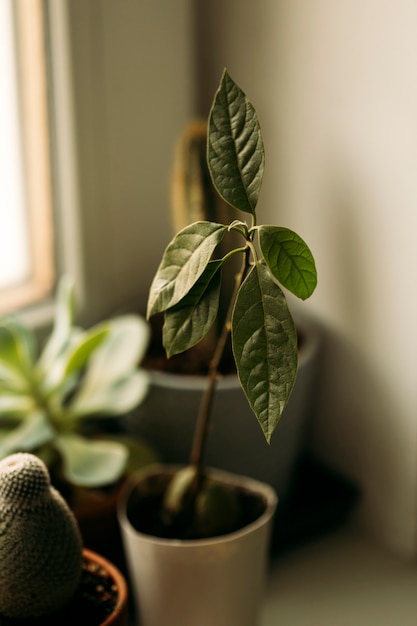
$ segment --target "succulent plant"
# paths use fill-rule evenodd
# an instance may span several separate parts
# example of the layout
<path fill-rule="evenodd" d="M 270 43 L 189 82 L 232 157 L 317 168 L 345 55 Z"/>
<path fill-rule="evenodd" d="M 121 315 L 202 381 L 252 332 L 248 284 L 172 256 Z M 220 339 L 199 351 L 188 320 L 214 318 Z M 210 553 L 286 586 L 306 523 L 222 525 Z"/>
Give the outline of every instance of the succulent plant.
<path fill-rule="evenodd" d="M 28 453 L 16 453 L 0 461 L 0 615 L 7 617 L 25 618 L 46 615 L 66 605 L 75 592 L 80 580 L 82 568 L 82 542 L 76 521 L 64 499 L 51 485 L 48 471 L 44 463 L 37 457 Z"/>
<path fill-rule="evenodd" d="M 145 352 L 148 342 L 148 325 L 142 317 L 133 314 L 121 316 L 99 323 L 87 331 L 74 325 L 73 281 L 65 275 L 58 285 L 54 327 L 39 355 L 34 333 L 16 318 L 5 318 L 0 321 L 0 459 L 16 451 L 31 451 L 45 459 L 56 456 L 61 460 L 65 479 L 71 484 L 89 487 L 98 487 L 115 482 L 124 472 L 128 459 L 128 449 L 124 442 L 85 438 L 86 417 L 91 422 L 94 418 L 121 415 L 129 411 L 139 404 L 147 392 L 148 378 L 144 370 L 138 369 L 138 365 Z"/>

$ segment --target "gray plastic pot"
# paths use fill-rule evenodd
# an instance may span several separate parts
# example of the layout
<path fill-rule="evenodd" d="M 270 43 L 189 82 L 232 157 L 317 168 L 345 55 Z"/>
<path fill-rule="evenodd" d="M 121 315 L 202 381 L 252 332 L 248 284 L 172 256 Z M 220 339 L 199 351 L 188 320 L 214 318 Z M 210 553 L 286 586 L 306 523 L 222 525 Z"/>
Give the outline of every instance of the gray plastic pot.
<path fill-rule="evenodd" d="M 130 498 L 137 483 L 162 472 L 172 473 L 173 467 L 157 465 L 138 473 L 126 486 L 119 501 L 118 514 L 130 577 L 132 591 L 137 607 L 139 623 L 144 626 L 257 626 L 261 606 L 268 560 L 268 548 L 271 530 L 271 523 L 277 504 L 276 494 L 270 486 L 251 479 L 213 470 L 212 475 L 231 485 L 236 485 L 259 495 L 265 506 L 260 517 L 240 530 L 215 538 L 196 540 L 180 540 L 162 539 L 139 532 L 132 526 L 128 515 Z"/>
<path fill-rule="evenodd" d="M 270 444 L 266 444 L 263 434 L 241 388 L 236 374 L 219 378 L 213 405 L 213 417 L 206 454 L 207 465 L 254 478 L 272 485 L 282 501 L 288 491 L 295 464 L 304 446 L 306 432 L 314 401 L 318 368 L 320 363 L 319 352 L 321 337 L 320 328 L 314 320 L 296 313 L 295 318 L 299 334 L 303 338 L 299 355 L 299 365 L 297 377 L 292 395 Z M 163 462 L 184 464 L 188 462 L 200 399 L 207 383 L 206 377 L 150 371 L 151 383 L 150 391 L 144 401 L 129 419 L 128 427 L 131 432 L 145 438 L 158 451 Z"/>

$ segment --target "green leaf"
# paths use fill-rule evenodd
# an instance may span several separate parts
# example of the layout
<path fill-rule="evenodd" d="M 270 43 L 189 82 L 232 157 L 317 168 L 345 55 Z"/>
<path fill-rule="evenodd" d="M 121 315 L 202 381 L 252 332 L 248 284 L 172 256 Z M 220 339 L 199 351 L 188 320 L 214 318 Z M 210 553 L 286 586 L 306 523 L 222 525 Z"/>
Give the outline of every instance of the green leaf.
<path fill-rule="evenodd" d="M 290 396 L 295 380 L 297 368 L 297 339 L 295 327 L 283 293 L 279 286 L 273 281 L 269 271 L 264 264 L 257 264 L 249 273 L 239 291 L 233 314 L 232 325 L 232 345 L 239 377 L 242 387 L 269 443 Z"/>
<path fill-rule="evenodd" d="M 264 150 L 261 132 L 255 109 L 249 101 L 244 93 L 234 82 L 225 69 L 218 91 L 215 96 L 209 118 L 208 141 L 208 164 L 213 183 L 221 197 L 235 208 L 253 215 L 257 204 L 263 178 L 264 164 Z"/>
<path fill-rule="evenodd" d="M 106 322 L 107 336 L 95 350 L 87 364 L 84 386 L 92 389 L 101 388 L 115 383 L 131 373 L 142 359 L 149 343 L 150 329 L 146 321 L 140 316 L 130 314 L 118 317 Z"/>
<path fill-rule="evenodd" d="M 7 368 L 11 369 L 21 378 L 25 378 L 27 373 L 32 368 L 35 349 L 34 346 L 35 342 L 32 333 L 17 321 L 18 320 L 4 320 L 0 327 L 0 364 Z"/>
<path fill-rule="evenodd" d="M 294 232 L 286 228 L 271 226 L 259 226 L 259 242 L 265 261 L 274 277 L 285 287 L 295 295 L 303 300 L 308 298 L 313 292 L 317 284 L 317 274 L 313 255 L 305 242 Z"/>
<path fill-rule="evenodd" d="M 204 271 L 216 247 L 222 239 L 226 228 L 223 224 L 201 221 L 192 224 L 181 230 L 170 243 L 165 251 L 159 267 L 151 285 L 148 303 L 147 318 L 157 313 L 164 311 L 178 303 L 188 292 Z"/>
<path fill-rule="evenodd" d="M 98 381 L 97 385 L 89 384 L 82 384 L 69 405 L 66 409 L 66 415 L 70 418 L 80 418 L 86 416 L 112 416 L 124 414 L 136 407 L 143 399 L 148 391 L 149 379 L 148 373 L 142 370 L 132 372 L 129 376 L 118 381 L 112 385 L 106 383 L 102 384 Z"/>
<path fill-rule="evenodd" d="M 69 393 L 78 379 L 78 374 L 75 372 L 66 375 L 65 372 L 69 356 L 73 348 L 78 345 L 83 332 L 80 328 L 73 328 L 67 342 L 53 360 L 45 371 L 39 367 L 39 363 L 36 364 L 35 372 L 36 378 L 39 382 L 39 390 L 43 397 L 50 397 L 54 395 L 56 400 L 62 402 L 67 393 Z"/>
<path fill-rule="evenodd" d="M 27 392 L 32 382 L 32 374 L 35 346 L 35 340 L 33 334 L 15 319 L 5 319 L 0 325 L 0 391 L 23 393 Z"/>
<path fill-rule="evenodd" d="M 221 274 L 219 270 L 223 261 L 212 261 L 195 284 L 184 298 L 174 307 L 166 311 L 163 332 L 163 342 L 168 358 L 176 354 L 183 352 L 198 343 L 209 331 L 217 316 L 221 283 Z"/>
<path fill-rule="evenodd" d="M 67 413 L 72 416 L 79 417 L 86 415 L 119 415 L 132 409 L 141 402 L 147 393 L 149 382 L 148 374 L 142 370 L 137 370 L 138 361 L 142 358 L 147 348 L 149 337 L 149 327 L 143 318 L 135 315 L 125 315 L 117 318 L 107 323 L 109 331 L 105 339 L 96 349 L 87 363 L 85 374 L 74 397 L 67 408 Z"/>
<path fill-rule="evenodd" d="M 57 290 L 54 324 L 52 332 L 47 341 L 38 362 L 38 368 L 46 373 L 65 347 L 71 335 L 74 315 L 74 287 L 73 280 L 68 276 L 64 275 L 60 279 Z"/>
<path fill-rule="evenodd" d="M 66 376 L 85 367 L 88 360 L 92 354 L 103 341 L 109 333 L 108 325 L 104 323 L 96 326 L 91 329 L 80 334 L 67 357 L 67 360 L 63 375 Z"/>
<path fill-rule="evenodd" d="M 72 484 L 89 487 L 100 487 L 114 483 L 122 476 L 125 470 L 128 458 L 128 450 L 123 444 L 111 441 L 93 440 L 88 440 L 76 434 L 65 434 L 57 437 L 54 443 L 63 458 L 63 469 L 65 478 Z"/>
<path fill-rule="evenodd" d="M 0 395 L 0 415 L 3 415 L 7 417 L 20 416 L 24 416 L 34 408 L 34 399 L 26 395 L 15 394 L 11 395 L 2 392 Z"/>
<path fill-rule="evenodd" d="M 64 275 L 60 279 L 57 290 L 55 309 L 55 316 L 53 329 L 36 364 L 35 371 L 43 395 L 47 396 L 53 393 L 57 395 L 65 393 L 68 389 L 69 380 L 66 376 L 66 369 L 69 356 L 82 342 L 83 330 L 73 326 L 74 312 L 74 289 L 73 280 L 68 276 Z"/>
<path fill-rule="evenodd" d="M 51 440 L 55 437 L 55 432 L 51 426 L 43 412 L 37 410 L 28 414 L 26 419 L 22 423 L 0 439 L 0 459 L 12 453 L 20 451 L 31 451 Z"/>
<path fill-rule="evenodd" d="M 13 392 L 22 393 L 26 391 L 28 386 L 26 378 L 22 374 L 21 372 L 16 369 L 8 363 L 2 360 L 0 355 L 0 392 L 6 391 L 7 392 Z"/>

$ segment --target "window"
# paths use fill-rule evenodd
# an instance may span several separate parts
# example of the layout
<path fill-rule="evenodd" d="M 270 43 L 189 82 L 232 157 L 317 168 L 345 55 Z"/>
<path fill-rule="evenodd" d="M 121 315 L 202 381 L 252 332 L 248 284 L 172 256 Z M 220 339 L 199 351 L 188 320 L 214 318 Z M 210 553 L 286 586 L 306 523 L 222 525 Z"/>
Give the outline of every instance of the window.
<path fill-rule="evenodd" d="M 51 180 L 50 176 L 46 71 L 42 0 L 3 0 L 0 4 L 0 88 L 2 95 L 0 106 L 0 129 L 2 140 L 0 144 L 0 313 L 28 305 L 43 298 L 50 292 L 54 278 L 52 214 L 51 205 Z"/>

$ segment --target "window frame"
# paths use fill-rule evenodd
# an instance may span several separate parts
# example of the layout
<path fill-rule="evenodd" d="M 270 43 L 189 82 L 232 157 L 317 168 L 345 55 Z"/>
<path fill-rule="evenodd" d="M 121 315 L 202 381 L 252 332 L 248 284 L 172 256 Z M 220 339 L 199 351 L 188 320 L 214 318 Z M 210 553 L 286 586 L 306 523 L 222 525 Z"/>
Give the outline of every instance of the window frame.
<path fill-rule="evenodd" d="M 47 77 L 47 54 L 45 40 L 44 10 L 42 0 L 15 0 L 13 6 L 18 66 L 18 75 L 20 114 L 22 130 L 23 162 L 25 181 L 25 196 L 30 247 L 31 271 L 25 281 L 0 289 L 0 314 L 35 305 L 50 296 L 55 280 L 55 265 L 52 198 L 52 183 L 50 149 L 50 134 Z"/>

